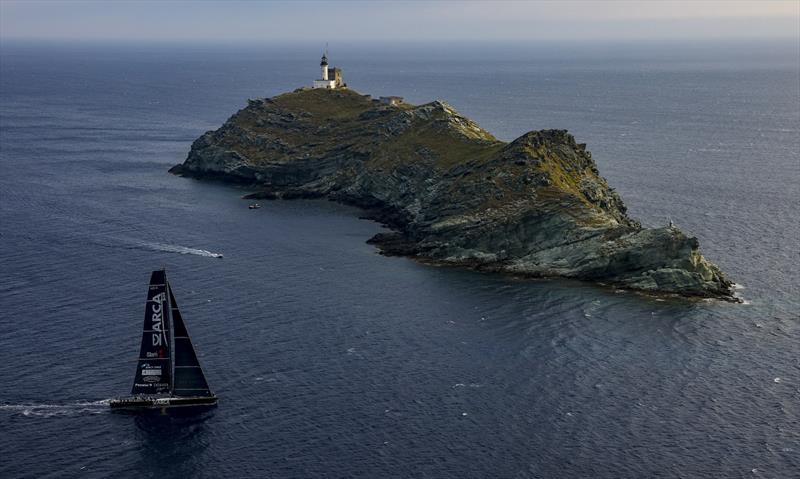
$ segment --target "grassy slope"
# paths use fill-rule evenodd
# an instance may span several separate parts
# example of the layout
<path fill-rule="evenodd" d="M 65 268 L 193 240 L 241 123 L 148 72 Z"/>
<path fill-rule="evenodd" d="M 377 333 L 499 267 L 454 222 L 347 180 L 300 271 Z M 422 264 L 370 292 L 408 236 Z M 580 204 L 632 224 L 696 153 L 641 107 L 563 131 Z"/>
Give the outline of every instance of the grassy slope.
<path fill-rule="evenodd" d="M 285 155 L 270 150 L 268 159 L 254 144 L 242 152 L 251 160 L 288 161 L 300 157 L 321 157 L 334 148 L 345 146 L 356 151 L 369 152 L 368 166 L 383 169 L 391 169 L 396 165 L 417 161 L 431 161 L 436 169 L 443 172 L 459 165 L 469 164 L 476 166 L 496 160 L 509 144 L 495 139 L 491 134 L 482 130 L 475 131 L 450 124 L 448 129 L 448 114 L 438 110 L 428 121 L 418 121 L 397 136 L 374 137 L 377 127 L 371 119 L 360 119 L 361 114 L 382 108 L 398 115 L 415 107 L 407 104 L 396 107 L 378 105 L 368 97 L 348 89 L 342 90 L 305 89 L 280 95 L 272 99 L 272 111 L 279 113 L 291 113 L 295 115 L 290 129 L 269 125 L 259 126 L 258 112 L 245 109 L 238 114 L 235 123 L 253 135 L 262 135 L 280 139 L 292 153 Z M 581 192 L 579 175 L 569 171 L 570 166 L 564 158 L 541 147 L 525 147 L 525 153 L 532 158 L 540 158 L 536 168 L 547 175 L 553 183 L 551 187 L 539 188 L 538 195 L 543 201 L 556 201 L 566 196 L 573 197 L 592 209 L 598 208 L 589 202 Z M 513 200 L 529 197 L 530 191 L 507 179 L 516 177 L 521 171 L 513 163 L 504 161 L 492 168 L 492 177 L 484 180 L 494 182 L 497 190 L 503 192 L 503 198 L 488 197 L 482 207 L 499 208 Z M 461 179 L 454 179 L 449 188 L 456 195 L 460 189 Z M 463 179 L 474 182 L 474 177 Z"/>
<path fill-rule="evenodd" d="M 314 122 L 321 122 L 334 120 L 341 121 L 354 120 L 361 114 L 373 108 L 375 104 L 365 96 L 349 89 L 339 90 L 309 89 L 297 91 L 280 95 L 273 99 L 274 103 L 281 108 L 292 111 L 304 111 L 309 113 Z"/>

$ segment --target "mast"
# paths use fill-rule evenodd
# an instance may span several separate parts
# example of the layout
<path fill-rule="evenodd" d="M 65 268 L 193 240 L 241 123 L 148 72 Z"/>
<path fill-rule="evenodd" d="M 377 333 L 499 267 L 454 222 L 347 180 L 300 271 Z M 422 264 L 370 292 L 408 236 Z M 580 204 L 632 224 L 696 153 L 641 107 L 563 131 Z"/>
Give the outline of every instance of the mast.
<path fill-rule="evenodd" d="M 169 388 L 170 394 L 172 395 L 174 388 L 174 374 L 175 370 L 174 355 L 175 348 L 174 337 L 174 326 L 172 318 L 172 308 L 171 293 L 169 293 L 170 288 L 168 280 L 165 273 L 164 283 L 168 294 L 166 294 L 167 308 L 165 312 L 165 320 L 169 326 L 169 329 L 172 333 L 170 340 L 170 350 L 174 353 L 170 355 L 170 367 L 173 374 L 170 375 Z"/>

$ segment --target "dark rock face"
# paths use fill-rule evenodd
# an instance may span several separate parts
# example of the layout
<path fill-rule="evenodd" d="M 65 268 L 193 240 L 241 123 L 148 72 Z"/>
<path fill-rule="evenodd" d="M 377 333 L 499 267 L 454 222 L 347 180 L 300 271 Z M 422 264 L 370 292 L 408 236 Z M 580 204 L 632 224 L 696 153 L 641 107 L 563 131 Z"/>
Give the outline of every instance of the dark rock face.
<path fill-rule="evenodd" d="M 371 217 L 390 226 L 395 233 L 381 234 L 370 240 L 388 254 L 411 256 L 427 261 L 530 276 L 556 276 L 613 283 L 629 289 L 732 300 L 732 284 L 717 267 L 701 257 L 698 241 L 673 228 L 645 229 L 627 215 L 622 200 L 600 175 L 588 150 L 564 130 L 531 131 L 510 143 L 502 142 L 440 100 L 420 106 L 382 106 L 350 90 L 297 90 L 271 99 L 252 100 L 216 131 L 207 132 L 194 142 L 186 161 L 169 171 L 185 176 L 239 182 L 261 190 L 247 197 L 263 199 L 326 198 L 363 207 Z"/>

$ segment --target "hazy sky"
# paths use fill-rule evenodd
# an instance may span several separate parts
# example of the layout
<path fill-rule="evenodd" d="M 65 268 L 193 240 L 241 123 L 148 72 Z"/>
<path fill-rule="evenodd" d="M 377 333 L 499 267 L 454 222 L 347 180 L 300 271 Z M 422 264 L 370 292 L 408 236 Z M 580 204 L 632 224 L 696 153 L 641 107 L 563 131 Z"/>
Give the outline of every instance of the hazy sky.
<path fill-rule="evenodd" d="M 662 1 L 544 1 L 402 2 L 304 1 L 282 2 L 231 1 L 227 2 L 149 1 L 74 1 L 0 0 L 0 39 L 23 38 L 35 39 L 193 41 L 217 42 L 246 40 L 331 41 L 397 41 L 402 40 L 477 41 L 530 40 L 654 40 L 800 37 L 800 0 Z"/>

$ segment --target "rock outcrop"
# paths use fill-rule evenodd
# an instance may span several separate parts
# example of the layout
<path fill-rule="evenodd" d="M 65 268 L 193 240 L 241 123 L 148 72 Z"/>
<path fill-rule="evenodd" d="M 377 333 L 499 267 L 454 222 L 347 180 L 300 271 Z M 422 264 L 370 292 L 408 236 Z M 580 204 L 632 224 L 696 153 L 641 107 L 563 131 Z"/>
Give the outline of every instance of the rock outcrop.
<path fill-rule="evenodd" d="M 637 290 L 733 300 L 732 283 L 700 254 L 698 241 L 673 227 L 646 229 L 628 216 L 621 198 L 600 175 L 585 144 L 579 144 L 564 130 L 531 131 L 510 143 L 500 141 L 442 101 L 419 105 L 385 106 L 351 90 L 301 90 L 266 99 L 252 100 L 217 130 L 207 132 L 195 141 L 185 162 L 169 170 L 183 176 L 239 182 L 260 190 L 252 198 L 279 199 L 324 197 L 368 209 L 371 217 L 388 225 L 393 231 L 370 239 L 386 254 L 406 255 L 433 262 L 536 277 L 556 276 L 603 282 Z"/>

